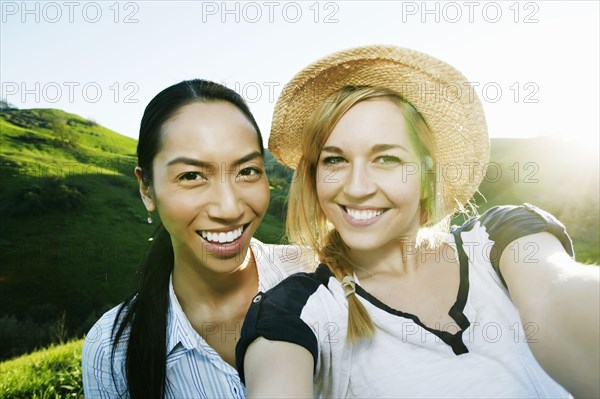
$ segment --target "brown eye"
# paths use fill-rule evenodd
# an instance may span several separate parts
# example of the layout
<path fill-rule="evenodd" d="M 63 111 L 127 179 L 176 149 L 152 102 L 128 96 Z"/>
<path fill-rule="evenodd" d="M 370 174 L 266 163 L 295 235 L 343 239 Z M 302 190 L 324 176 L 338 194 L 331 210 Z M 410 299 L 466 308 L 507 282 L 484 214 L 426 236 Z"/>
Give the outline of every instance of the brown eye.
<path fill-rule="evenodd" d="M 263 173 L 262 169 L 255 167 L 248 167 L 241 169 L 237 177 L 238 179 L 246 181 L 255 181 L 259 180 Z"/>
<path fill-rule="evenodd" d="M 180 174 L 179 180 L 182 181 L 202 181 L 206 180 L 205 176 L 198 172 L 187 172 L 181 175 Z"/>
<path fill-rule="evenodd" d="M 242 169 L 239 174 L 240 176 L 244 176 L 261 175 L 263 171 L 255 167 L 249 167 Z"/>

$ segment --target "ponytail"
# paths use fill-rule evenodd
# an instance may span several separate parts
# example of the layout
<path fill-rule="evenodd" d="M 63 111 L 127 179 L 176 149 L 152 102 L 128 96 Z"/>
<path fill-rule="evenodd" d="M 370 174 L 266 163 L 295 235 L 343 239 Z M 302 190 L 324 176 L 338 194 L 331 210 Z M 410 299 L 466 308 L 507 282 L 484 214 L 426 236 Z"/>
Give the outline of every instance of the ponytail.
<path fill-rule="evenodd" d="M 111 362 L 114 377 L 114 357 L 117 345 L 123 337 L 124 330 L 129 327 L 130 333 L 127 343 L 126 361 L 125 363 L 128 392 L 131 399 L 144 398 L 164 398 L 166 382 L 166 358 L 167 324 L 169 301 L 169 283 L 174 261 L 173 249 L 169 233 L 165 230 L 163 226 L 159 225 L 142 261 L 138 275 L 137 288 L 119 308 L 112 330 L 113 342 L 111 354 Z"/>
<path fill-rule="evenodd" d="M 336 230 L 332 230 L 328 236 L 326 245 L 324 249 L 323 259 L 336 279 L 341 282 L 345 292 L 348 303 L 348 322 L 347 341 L 351 343 L 356 343 L 363 339 L 371 339 L 375 333 L 375 328 L 371 318 L 365 307 L 356 295 L 353 274 L 352 261 L 348 258 L 346 247 L 340 235 Z"/>

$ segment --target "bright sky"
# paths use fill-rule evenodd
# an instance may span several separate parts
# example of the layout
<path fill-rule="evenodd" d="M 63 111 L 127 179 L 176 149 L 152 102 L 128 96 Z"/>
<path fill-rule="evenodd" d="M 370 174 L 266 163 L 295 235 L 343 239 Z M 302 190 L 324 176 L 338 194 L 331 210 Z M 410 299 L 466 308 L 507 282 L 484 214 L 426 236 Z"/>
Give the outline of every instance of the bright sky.
<path fill-rule="evenodd" d="M 455 66 L 477 85 L 476 90 L 484 102 L 491 137 L 528 137 L 542 135 L 557 135 L 578 141 L 589 140 L 594 149 L 599 147 L 599 88 L 600 10 L 598 1 L 500 1 L 494 2 L 350 1 L 293 2 L 273 1 L 239 2 L 206 1 L 88 2 L 71 1 L 43 2 L 1 1 L 0 71 L 1 97 L 20 108 L 59 108 L 91 119 L 122 134 L 136 138 L 143 109 L 152 97 L 165 87 L 184 79 L 203 78 L 223 83 L 241 93 L 248 100 L 266 139 L 275 101 L 283 86 L 293 75 L 310 62 L 341 49 L 368 44 L 392 44 L 428 53 Z"/>

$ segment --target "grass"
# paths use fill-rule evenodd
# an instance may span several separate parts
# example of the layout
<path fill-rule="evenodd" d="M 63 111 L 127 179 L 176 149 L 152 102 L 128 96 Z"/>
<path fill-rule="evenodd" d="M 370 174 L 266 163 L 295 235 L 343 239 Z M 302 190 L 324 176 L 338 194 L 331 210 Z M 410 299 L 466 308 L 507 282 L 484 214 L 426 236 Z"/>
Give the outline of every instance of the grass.
<path fill-rule="evenodd" d="M 0 363 L 0 398 L 22 399 L 78 398 L 83 396 L 83 390 L 81 376 L 81 353 L 83 340 L 76 340 L 63 345 L 58 345 L 7 361 Z"/>

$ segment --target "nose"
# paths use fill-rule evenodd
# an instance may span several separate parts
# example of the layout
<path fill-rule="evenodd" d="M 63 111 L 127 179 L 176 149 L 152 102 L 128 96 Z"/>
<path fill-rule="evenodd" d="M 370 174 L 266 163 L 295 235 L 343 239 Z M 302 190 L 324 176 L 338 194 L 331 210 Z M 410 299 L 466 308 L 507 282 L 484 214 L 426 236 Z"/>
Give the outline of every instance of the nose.
<path fill-rule="evenodd" d="M 229 179 L 226 179 L 215 184 L 211 194 L 214 195 L 213 201 L 211 203 L 207 208 L 208 217 L 225 221 L 233 221 L 241 218 L 243 214 L 244 210 L 243 204 L 235 187 L 236 182 Z"/>
<path fill-rule="evenodd" d="M 357 199 L 368 197 L 376 191 L 376 185 L 369 173 L 368 167 L 359 162 L 352 165 L 351 169 L 346 177 L 343 190 L 346 195 L 352 198 Z"/>

